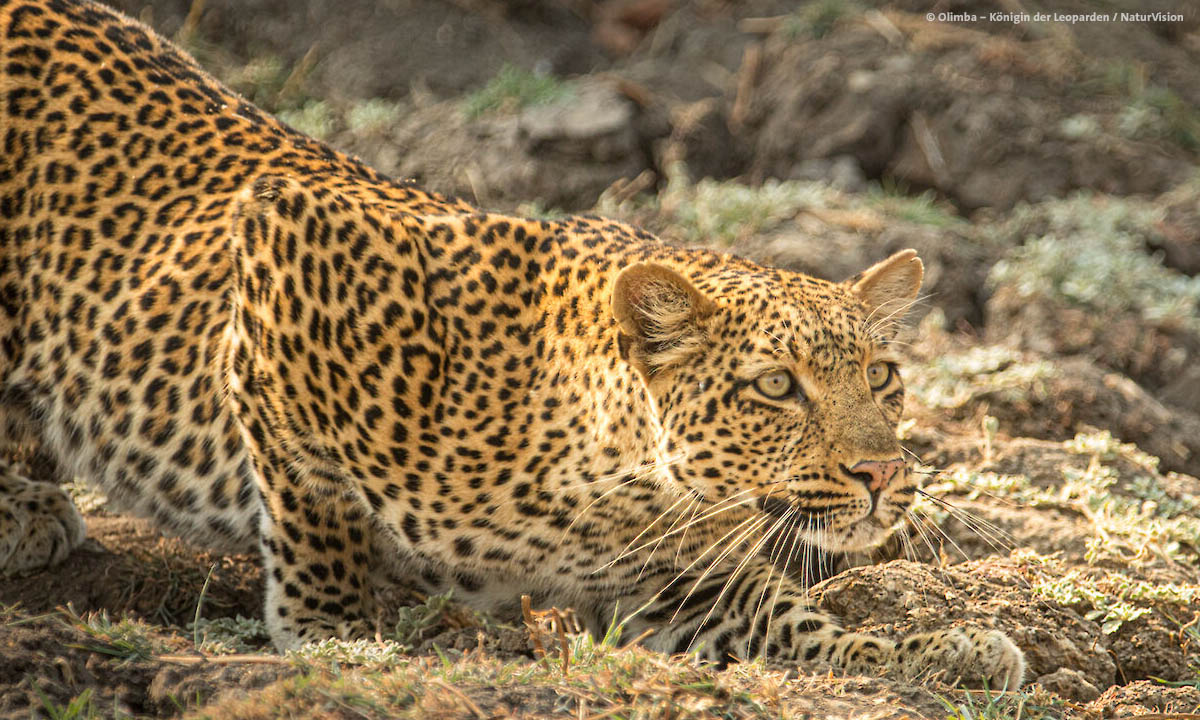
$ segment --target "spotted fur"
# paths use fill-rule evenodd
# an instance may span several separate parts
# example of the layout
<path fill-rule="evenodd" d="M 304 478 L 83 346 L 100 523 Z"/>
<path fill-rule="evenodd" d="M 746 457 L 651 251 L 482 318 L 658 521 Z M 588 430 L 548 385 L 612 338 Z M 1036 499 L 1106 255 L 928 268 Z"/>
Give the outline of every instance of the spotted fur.
<path fill-rule="evenodd" d="M 573 606 L 597 629 L 618 609 L 640 611 L 626 627 L 663 651 L 697 648 L 712 659 L 755 655 L 821 661 L 849 671 L 950 672 L 1013 686 L 1024 674 L 1020 651 L 998 631 L 949 630 L 892 641 L 850 633 L 810 607 L 788 563 L 810 551 L 860 550 L 880 543 L 902 520 L 917 487 L 894 438 L 904 390 L 887 345 L 892 318 L 916 295 L 922 269 L 912 250 L 898 254 L 845 283 L 831 283 L 707 251 L 673 249 L 627 224 L 587 217 L 540 221 L 484 213 L 462 202 L 396 182 L 278 122 L 227 90 L 152 31 L 97 4 L 63 0 L 0 0 L 0 388 L 7 441 L 35 440 L 67 471 L 98 483 L 117 503 L 197 542 L 237 550 L 261 547 L 266 571 L 265 616 L 277 646 L 366 633 L 371 584 L 391 578 L 504 615 L 524 592 L 540 603 Z M 0 570 L 10 573 L 54 563 L 82 539 L 82 523 L 64 495 L 9 468 L 0 475 Z"/>

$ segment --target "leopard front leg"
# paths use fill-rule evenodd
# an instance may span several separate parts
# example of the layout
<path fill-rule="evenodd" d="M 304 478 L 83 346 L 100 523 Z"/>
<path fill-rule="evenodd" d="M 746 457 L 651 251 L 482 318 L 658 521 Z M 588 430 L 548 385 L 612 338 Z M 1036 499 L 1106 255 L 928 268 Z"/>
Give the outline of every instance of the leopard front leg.
<path fill-rule="evenodd" d="M 40 569 L 59 563 L 86 538 L 86 526 L 70 497 L 57 485 L 28 479 L 23 465 L 0 459 L 0 577 L 14 575 Z"/>
<path fill-rule="evenodd" d="M 266 586 L 264 616 L 272 640 L 279 649 L 291 649 L 308 642 L 329 638 L 355 639 L 369 636 L 372 611 L 367 581 L 369 560 L 369 522 L 358 500 L 347 493 L 325 494 L 313 487 L 305 488 L 290 483 L 269 493 L 267 499 L 268 513 L 264 514 L 261 527 Z"/>
<path fill-rule="evenodd" d="M 940 674 L 945 681 L 984 685 L 993 689 L 1013 689 L 1021 685 L 1026 667 L 1021 650 L 1002 632 L 977 628 L 954 629 L 912 635 L 898 642 L 880 637 L 845 631 L 833 618 L 812 608 L 802 588 L 763 559 L 756 558 L 739 572 L 711 572 L 702 579 L 682 577 L 659 595 L 629 629 L 636 633 L 652 626 L 655 630 L 646 645 L 669 653 L 695 649 L 702 657 L 722 663 L 732 657 L 752 657 L 765 654 L 770 659 L 822 663 L 850 674 L 887 675 L 916 679 Z"/>
<path fill-rule="evenodd" d="M 352 639 L 368 636 L 372 614 L 367 579 L 370 560 L 371 528 L 364 501 L 354 495 L 347 481 L 321 461 L 305 457 L 285 440 L 274 440 L 253 417 L 245 428 L 256 482 L 265 504 L 259 525 L 266 582 L 264 616 L 273 643 L 282 650 L 329 638 Z"/>
<path fill-rule="evenodd" d="M 331 638 L 352 639 L 369 636 L 372 613 L 368 582 L 372 533 L 366 502 L 340 464 L 330 459 L 331 454 L 290 411 L 290 394 L 279 394 L 280 383 L 256 370 L 268 364 L 263 356 L 252 351 L 236 324 L 230 338 L 226 370 L 231 399 L 236 405 L 235 415 L 245 444 L 254 481 L 264 505 L 260 518 L 260 538 L 266 582 L 264 617 L 272 642 L 281 650 L 295 648 L 307 642 Z M 238 310 L 234 318 L 244 317 Z"/>

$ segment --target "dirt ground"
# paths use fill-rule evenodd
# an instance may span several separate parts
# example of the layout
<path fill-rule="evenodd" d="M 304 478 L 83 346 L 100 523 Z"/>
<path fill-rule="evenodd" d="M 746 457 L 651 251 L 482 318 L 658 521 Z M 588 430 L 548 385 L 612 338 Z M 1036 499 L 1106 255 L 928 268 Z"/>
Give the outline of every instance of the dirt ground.
<path fill-rule="evenodd" d="M 1104 10 L 1178 13 L 1178 20 L 1095 22 L 988 21 L 990 12 L 1091 12 L 1084 0 L 953 0 L 933 9 L 978 20 L 926 21 L 930 3 L 913 0 L 423 0 L 116 0 L 114 4 L 177 40 L 224 80 L 291 123 L 390 172 L 496 209 L 544 215 L 587 210 L 637 222 L 675 243 L 713 247 L 838 280 L 903 247 L 917 247 L 928 268 L 925 295 L 902 338 L 908 399 L 900 436 L 927 480 L 908 532 L 869 558 L 836 558 L 838 572 L 812 587 L 813 600 L 851 627 L 894 637 L 941 626 L 973 624 L 1003 629 L 1027 653 L 1029 684 L 1019 692 L 966 691 L 935 677 L 919 685 L 749 662 L 718 669 L 557 633 L 547 609 L 528 629 L 476 617 L 444 601 L 395 595 L 380 626 L 401 645 L 330 647 L 285 657 L 268 652 L 262 632 L 258 559 L 216 555 L 165 537 L 141 520 L 111 514 L 84 487 L 75 488 L 89 523 L 89 541 L 57 568 L 0 582 L 0 717 L 442 717 L 1185 718 L 1200 714 L 1200 73 L 1200 15 L 1187 3 L 1111 0 Z"/>

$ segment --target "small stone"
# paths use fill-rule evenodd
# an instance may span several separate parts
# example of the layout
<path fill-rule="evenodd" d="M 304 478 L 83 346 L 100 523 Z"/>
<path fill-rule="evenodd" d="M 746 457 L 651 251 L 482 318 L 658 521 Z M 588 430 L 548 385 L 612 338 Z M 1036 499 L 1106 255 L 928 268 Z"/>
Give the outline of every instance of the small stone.
<path fill-rule="evenodd" d="M 1100 696 L 1100 690 L 1094 685 L 1079 671 L 1069 668 L 1061 668 L 1057 671 L 1040 676 L 1036 681 L 1046 690 L 1057 694 L 1065 698 L 1081 702 L 1088 702 Z"/>

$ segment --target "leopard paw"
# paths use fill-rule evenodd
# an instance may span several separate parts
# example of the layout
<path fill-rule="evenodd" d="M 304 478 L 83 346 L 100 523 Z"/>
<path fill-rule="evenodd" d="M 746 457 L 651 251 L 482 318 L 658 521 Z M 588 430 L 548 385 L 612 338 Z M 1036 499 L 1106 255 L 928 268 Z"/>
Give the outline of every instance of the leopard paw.
<path fill-rule="evenodd" d="M 1022 651 L 1002 632 L 972 627 L 968 628 L 940 631 L 911 635 L 896 644 L 892 660 L 892 668 L 904 677 L 915 678 L 940 674 L 944 681 L 957 684 L 980 685 L 996 690 L 1011 690 L 1020 687 L 1024 677 L 1025 663 Z"/>
<path fill-rule="evenodd" d="M 267 622 L 271 638 L 277 649 L 283 651 L 300 649 L 305 644 L 330 640 L 354 641 L 374 637 L 370 627 L 365 621 L 357 619 L 349 620 L 330 620 L 324 617 L 302 616 L 291 622 Z"/>
<path fill-rule="evenodd" d="M 340 589 L 335 586 L 320 588 L 288 582 L 273 581 L 273 571 L 267 584 L 264 617 L 270 637 L 277 648 L 282 651 L 298 649 L 305 644 L 329 639 L 352 641 L 373 637 L 374 629 L 367 619 L 372 613 L 370 594 L 337 597 L 327 592 Z M 326 590 L 325 605 L 321 604 L 322 598 L 315 593 L 322 589 Z"/>
<path fill-rule="evenodd" d="M 18 466 L 3 465 L 0 472 L 0 576 L 10 576 L 37 570 L 59 563 L 86 538 L 86 525 L 69 496 L 57 485 L 27 480 L 19 474 Z"/>

